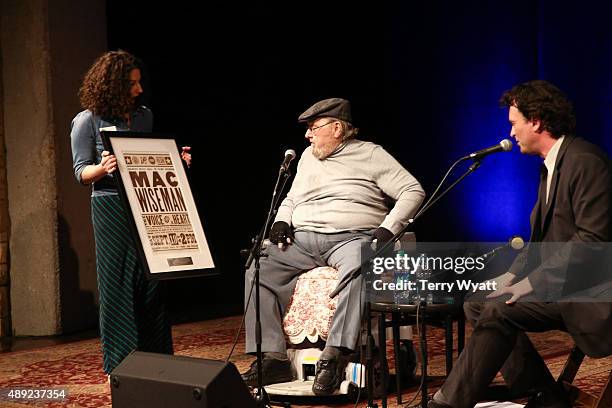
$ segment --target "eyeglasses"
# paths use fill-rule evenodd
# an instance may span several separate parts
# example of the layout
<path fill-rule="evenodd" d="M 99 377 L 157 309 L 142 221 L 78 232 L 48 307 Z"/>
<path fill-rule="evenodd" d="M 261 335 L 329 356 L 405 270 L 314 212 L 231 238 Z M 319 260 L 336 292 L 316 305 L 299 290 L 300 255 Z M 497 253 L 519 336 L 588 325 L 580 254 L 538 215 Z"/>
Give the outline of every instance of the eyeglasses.
<path fill-rule="evenodd" d="M 311 133 L 315 133 L 313 132 L 318 129 L 333 123 L 336 121 L 331 121 L 316 127 L 308 127 L 307 130 L 308 131 Z"/>

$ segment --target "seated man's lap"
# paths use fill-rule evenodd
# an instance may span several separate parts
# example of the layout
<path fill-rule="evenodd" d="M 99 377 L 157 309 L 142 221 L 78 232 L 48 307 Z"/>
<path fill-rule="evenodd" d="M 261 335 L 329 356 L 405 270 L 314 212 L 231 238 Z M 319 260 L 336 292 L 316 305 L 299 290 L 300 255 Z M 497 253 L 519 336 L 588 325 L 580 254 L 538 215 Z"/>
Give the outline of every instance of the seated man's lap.
<path fill-rule="evenodd" d="M 359 268 L 363 260 L 362 253 L 362 248 L 364 244 L 369 244 L 373 237 L 368 233 L 353 233 L 351 236 L 346 238 L 342 243 L 337 245 L 331 250 L 326 263 L 339 271 L 339 280 L 342 281 L 348 277 L 355 269 Z"/>
<path fill-rule="evenodd" d="M 476 327 L 487 328 L 498 327 L 500 325 L 523 331 L 534 332 L 539 332 L 551 330 L 566 330 L 558 305 L 554 303 L 524 302 L 518 302 L 510 305 L 500 301 L 493 301 L 489 302 L 465 302 L 464 309 L 467 319 L 471 321 Z"/>

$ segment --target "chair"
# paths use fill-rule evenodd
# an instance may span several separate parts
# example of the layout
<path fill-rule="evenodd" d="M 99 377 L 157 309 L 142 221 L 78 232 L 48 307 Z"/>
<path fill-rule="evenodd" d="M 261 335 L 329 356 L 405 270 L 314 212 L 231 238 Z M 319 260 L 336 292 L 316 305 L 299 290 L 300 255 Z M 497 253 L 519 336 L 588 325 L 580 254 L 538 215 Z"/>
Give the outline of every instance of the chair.
<path fill-rule="evenodd" d="M 333 267 L 318 267 L 304 273 L 299 277 L 291 299 L 283 318 L 283 326 L 288 342 L 295 345 L 299 344 L 306 340 L 312 343 L 322 340 L 326 340 L 337 303 L 337 298 L 329 299 L 329 294 L 334 290 L 338 283 L 338 273 Z M 415 233 L 409 232 L 400 239 L 399 244 L 403 247 L 415 242 Z"/>
<path fill-rule="evenodd" d="M 561 385 L 566 391 L 572 406 L 586 408 L 608 408 L 612 407 L 612 370 L 610 373 L 606 383 L 599 397 L 589 394 L 575 386 L 573 382 L 585 356 L 581 349 L 575 345 L 571 351 L 562 370 L 557 379 L 557 384 Z M 513 395 L 506 385 L 493 385 L 488 388 L 482 400 L 510 400 L 524 398 L 528 395 Z"/>
<path fill-rule="evenodd" d="M 332 319 L 336 309 L 337 298 L 330 299 L 329 294 L 336 288 L 338 281 L 338 271 L 331 267 L 319 267 L 306 272 L 299 277 L 291 299 L 283 318 L 283 328 L 289 347 L 288 353 L 293 366 L 295 378 L 298 382 L 289 386 L 267 386 L 268 394 L 293 395 L 311 395 L 309 387 L 305 387 L 300 381 L 311 380 L 315 377 L 315 364 L 321 353 L 321 348 L 327 339 Z M 345 379 L 340 385 L 339 393 L 348 394 L 350 398 L 355 398 L 359 393 L 359 384 L 365 385 L 365 371 L 362 365 L 355 362 L 349 362 L 345 374 Z M 375 394 L 383 394 L 381 381 L 375 389 Z"/>
<path fill-rule="evenodd" d="M 556 382 L 561 385 L 567 390 L 570 400 L 580 406 L 592 408 L 607 408 L 612 407 L 612 370 L 610 373 L 604 388 L 599 397 L 595 397 L 581 390 L 572 384 L 575 377 L 585 356 L 578 346 L 574 346 L 562 371 Z"/>
<path fill-rule="evenodd" d="M 294 348 L 301 348 L 320 345 L 326 341 L 337 304 L 337 298 L 329 299 L 329 294 L 334 290 L 338 282 L 338 271 L 331 267 L 317 267 L 300 275 L 290 301 L 283 317 L 283 328 L 288 343 Z M 398 324 L 394 326 L 386 323 L 383 318 L 378 330 L 379 334 L 378 339 L 382 339 L 381 345 L 385 345 L 387 328 L 392 328 L 396 357 L 399 356 L 399 343 L 401 337 L 411 337 L 411 331 L 409 335 L 402 329 L 409 329 L 409 325 L 415 324 L 417 319 L 413 319 L 413 323 L 408 323 L 409 319 L 406 315 L 401 320 L 399 314 L 394 319 Z M 388 372 L 385 347 L 381 346 L 380 369 L 374 368 L 375 372 L 381 371 L 381 375 L 376 375 L 377 381 L 374 381 L 374 394 L 381 394 L 386 398 L 386 388 Z M 415 237 L 414 233 L 406 233 L 402 238 L 396 249 L 403 248 L 414 245 Z M 312 360 L 314 354 L 306 350 L 299 350 L 300 355 Z M 445 317 L 439 325 L 450 324 L 452 343 L 452 319 L 447 321 Z M 298 371 L 296 374 L 298 379 L 302 380 L 307 379 L 307 375 Z M 433 319 L 433 309 L 428 324 L 436 324 L 441 319 Z M 359 369 L 356 377 L 361 378 L 363 372 Z M 399 372 L 398 363 L 398 358 L 396 358 L 396 372 Z M 459 331 L 463 333 L 464 326 L 462 324 Z M 450 361 L 452 366 L 452 344 Z M 401 396 L 398 392 L 398 400 L 401 401 Z M 378 363 L 374 364 L 378 367 Z"/>
<path fill-rule="evenodd" d="M 300 348 L 315 347 L 323 344 L 327 339 L 332 319 L 336 309 L 337 297 L 332 299 L 328 296 L 336 287 L 338 283 L 338 271 L 331 267 L 317 267 L 300 275 L 298 279 L 291 299 L 283 317 L 283 328 L 287 341 L 292 348 Z M 312 359 L 315 353 L 301 350 L 299 355 L 290 355 L 295 357 Z M 407 242 L 414 242 L 414 233 L 408 233 L 399 241 L 402 245 Z M 361 383 L 362 372 L 359 367 L 352 376 L 352 380 L 356 383 Z M 301 380 L 306 379 L 310 376 L 298 371 L 295 376 Z M 411 333 L 408 327 L 403 327 L 407 330 L 400 333 L 405 337 L 411 337 Z M 393 333 L 394 338 L 399 342 L 400 330 L 396 329 Z M 381 382 L 374 392 L 383 393 Z M 384 377 L 384 374 L 376 377 Z M 384 363 L 384 368 L 388 365 Z"/>
<path fill-rule="evenodd" d="M 338 279 L 338 271 L 331 267 L 319 267 L 306 272 L 299 277 L 290 302 L 283 318 L 283 328 L 289 344 L 298 345 L 306 340 L 312 343 L 327 339 L 332 318 L 336 308 L 337 298 L 329 299 L 329 294 L 336 287 Z"/>

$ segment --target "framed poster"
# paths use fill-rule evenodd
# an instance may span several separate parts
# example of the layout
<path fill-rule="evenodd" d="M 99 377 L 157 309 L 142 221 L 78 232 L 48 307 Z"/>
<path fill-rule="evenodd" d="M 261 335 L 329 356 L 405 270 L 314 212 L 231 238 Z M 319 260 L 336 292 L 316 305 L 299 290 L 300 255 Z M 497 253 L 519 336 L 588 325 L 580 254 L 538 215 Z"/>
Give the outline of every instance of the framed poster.
<path fill-rule="evenodd" d="M 111 131 L 101 131 L 105 149 L 117 157 L 117 169 L 114 177 L 130 218 L 137 248 L 148 279 L 171 279 L 215 274 L 213 261 L 201 222 L 185 172 L 178 148 L 173 136 L 139 132 Z"/>

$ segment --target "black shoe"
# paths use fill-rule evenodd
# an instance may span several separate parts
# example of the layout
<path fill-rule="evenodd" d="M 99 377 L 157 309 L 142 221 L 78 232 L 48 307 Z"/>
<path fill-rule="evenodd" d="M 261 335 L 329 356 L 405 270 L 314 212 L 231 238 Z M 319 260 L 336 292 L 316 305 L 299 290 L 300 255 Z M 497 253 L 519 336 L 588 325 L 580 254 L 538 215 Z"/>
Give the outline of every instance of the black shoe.
<path fill-rule="evenodd" d="M 316 376 L 312 388 L 313 393 L 318 396 L 327 396 L 332 394 L 339 388 L 344 376 L 344 369 L 346 365 L 346 360 L 343 358 L 334 358 L 336 359 L 320 360 L 318 361 L 316 367 Z"/>
<path fill-rule="evenodd" d="M 429 408 L 453 408 L 448 405 L 443 403 L 442 403 L 434 401 L 436 400 L 430 399 L 427 406 Z"/>
<path fill-rule="evenodd" d="M 291 367 L 289 360 L 282 360 L 271 358 L 263 358 L 262 363 L 262 384 L 263 386 L 271 384 L 293 381 L 293 377 Z M 257 359 L 251 365 L 248 371 L 247 371 L 241 375 L 243 380 L 248 386 L 255 387 L 258 385 L 257 376 Z"/>
<path fill-rule="evenodd" d="M 553 388 L 538 391 L 528 399 L 528 401 L 524 408 L 571 408 L 571 405 L 564 389 L 558 385 Z"/>

